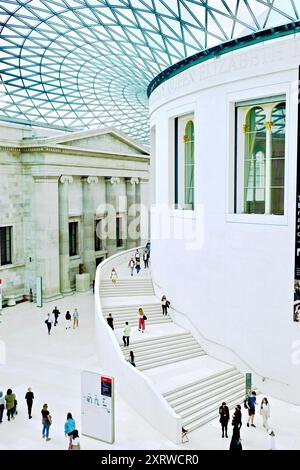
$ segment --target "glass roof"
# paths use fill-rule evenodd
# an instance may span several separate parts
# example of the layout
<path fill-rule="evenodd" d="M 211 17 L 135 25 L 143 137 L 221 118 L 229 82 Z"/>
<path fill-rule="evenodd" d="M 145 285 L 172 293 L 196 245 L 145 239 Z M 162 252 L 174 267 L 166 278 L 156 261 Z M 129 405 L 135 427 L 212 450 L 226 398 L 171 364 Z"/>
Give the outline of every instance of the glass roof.
<path fill-rule="evenodd" d="M 0 101 L 0 118 L 20 122 L 28 122 L 56 127 L 60 126 L 74 130 L 107 126 L 114 126 L 144 143 L 148 143 L 148 107 L 146 91 L 150 81 L 164 69 L 186 57 L 225 41 L 264 29 L 298 20 L 300 11 L 300 0 L 0 0 L 0 60 L 1 64 Z"/>

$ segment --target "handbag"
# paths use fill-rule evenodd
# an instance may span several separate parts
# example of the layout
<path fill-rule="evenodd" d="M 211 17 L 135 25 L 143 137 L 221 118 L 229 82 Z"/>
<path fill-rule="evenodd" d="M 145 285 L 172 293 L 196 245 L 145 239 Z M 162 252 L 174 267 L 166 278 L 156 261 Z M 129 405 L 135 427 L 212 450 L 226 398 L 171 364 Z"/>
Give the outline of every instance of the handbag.
<path fill-rule="evenodd" d="M 143 315 L 143 319 L 146 320 L 147 320 L 147 316 L 145 315 Z"/>

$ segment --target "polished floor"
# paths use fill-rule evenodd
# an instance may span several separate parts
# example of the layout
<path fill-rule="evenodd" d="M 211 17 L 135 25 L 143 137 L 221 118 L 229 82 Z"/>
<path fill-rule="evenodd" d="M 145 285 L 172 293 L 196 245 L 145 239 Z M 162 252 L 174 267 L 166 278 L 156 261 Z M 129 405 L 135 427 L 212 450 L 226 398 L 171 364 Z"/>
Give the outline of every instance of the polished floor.
<path fill-rule="evenodd" d="M 12 307 L 3 309 L 0 326 L 0 339 L 5 343 L 6 359 L 0 366 L 0 390 L 5 391 L 10 387 L 17 394 L 19 412 L 14 421 L 7 422 L 6 414 L 0 426 L 0 449 L 67 449 L 67 442 L 64 436 L 63 427 L 67 412 L 72 412 L 79 430 L 81 430 L 80 415 L 80 378 L 82 370 L 92 370 L 106 373 L 99 366 L 95 351 L 94 326 L 94 305 L 92 293 L 78 294 L 59 300 L 52 304 L 47 304 L 41 309 L 30 303 L 25 303 Z M 81 436 L 82 449 L 228 449 L 229 441 L 220 437 L 219 424 L 217 420 L 190 434 L 190 442 L 181 446 L 175 445 L 154 429 L 131 409 L 122 398 L 122 390 L 116 390 L 116 442 L 112 446 L 92 439 Z M 276 444 L 278 449 L 300 449 L 300 408 L 271 398 L 271 424 L 276 434 Z M 244 449 L 266 449 L 268 445 L 268 437 L 262 426 L 260 415 L 256 417 L 257 429 L 245 427 L 246 417 L 243 409 L 244 416 L 241 436 Z M 45 442 L 41 436 L 41 418 L 40 411 L 43 403 L 48 403 L 53 420 L 50 433 L 51 441 Z M 80 313 L 79 329 L 65 330 L 64 312 L 77 306 Z M 47 314 L 56 304 L 62 313 L 58 326 L 54 328 L 49 337 L 44 321 Z M 31 386 L 35 395 L 32 420 L 28 420 L 24 396 L 28 386 Z M 165 375 L 163 366 L 150 374 L 155 382 L 160 374 Z M 213 366 L 213 359 L 208 365 Z M 190 369 L 187 374 L 193 374 Z"/>

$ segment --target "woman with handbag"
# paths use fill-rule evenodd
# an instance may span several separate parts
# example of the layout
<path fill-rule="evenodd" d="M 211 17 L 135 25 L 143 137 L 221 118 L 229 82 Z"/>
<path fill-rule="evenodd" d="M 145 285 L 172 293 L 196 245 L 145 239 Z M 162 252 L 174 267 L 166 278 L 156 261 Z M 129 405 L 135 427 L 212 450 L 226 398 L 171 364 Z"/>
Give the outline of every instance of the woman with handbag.
<path fill-rule="evenodd" d="M 143 334 L 145 330 L 145 320 L 147 320 L 147 318 L 142 308 L 139 308 L 138 312 L 139 318 L 139 322 L 138 331 L 142 331 Z"/>
<path fill-rule="evenodd" d="M 42 433 L 42 437 L 47 439 L 45 440 L 48 441 L 52 439 L 48 437 L 50 436 L 49 435 L 50 427 L 52 423 L 52 418 L 48 409 L 48 405 L 46 404 L 44 404 L 42 410 L 41 409 L 42 419 L 42 426 L 43 424 Z"/>

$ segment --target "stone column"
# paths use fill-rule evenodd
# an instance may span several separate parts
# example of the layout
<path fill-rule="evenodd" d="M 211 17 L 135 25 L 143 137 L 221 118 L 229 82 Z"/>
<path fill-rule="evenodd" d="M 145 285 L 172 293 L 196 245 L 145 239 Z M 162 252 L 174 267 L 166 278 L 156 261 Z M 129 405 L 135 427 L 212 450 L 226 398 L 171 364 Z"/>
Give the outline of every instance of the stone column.
<path fill-rule="evenodd" d="M 106 249 L 108 253 L 108 256 L 110 256 L 116 252 L 116 210 L 118 205 L 117 196 L 117 186 L 120 182 L 120 178 L 116 177 L 112 177 L 110 178 L 106 178 L 106 202 L 107 206 L 106 227 Z"/>
<path fill-rule="evenodd" d="M 137 233 L 137 199 L 136 201 L 137 186 L 139 183 L 139 178 L 129 178 L 125 180 L 126 184 L 127 208 L 127 243 L 126 245 L 127 249 L 134 248 L 137 244 L 139 239 L 139 235 Z"/>
<path fill-rule="evenodd" d="M 36 276 L 41 276 L 43 281 L 43 298 L 45 302 L 61 297 L 60 288 L 59 237 L 59 224 L 58 201 L 58 177 L 50 176 L 34 176 L 34 194 L 34 226 L 31 228 L 34 239 L 36 264 Z"/>
<path fill-rule="evenodd" d="M 60 288 L 61 292 L 64 296 L 72 294 L 72 291 L 70 287 L 69 266 L 69 186 L 73 181 L 73 177 L 64 175 L 60 177 L 59 188 L 59 244 L 60 266 Z"/>
<path fill-rule="evenodd" d="M 95 259 L 95 232 L 94 223 L 95 219 L 94 188 L 94 184 L 98 184 L 98 178 L 90 176 L 82 178 L 83 200 L 83 260 L 86 270 L 90 275 L 90 279 L 93 280 L 95 279 L 95 272 L 96 268 Z"/>
<path fill-rule="evenodd" d="M 150 237 L 150 184 L 149 180 L 144 179 L 140 179 L 139 189 L 140 188 L 139 194 L 140 200 L 140 244 L 145 245 L 149 241 Z"/>

